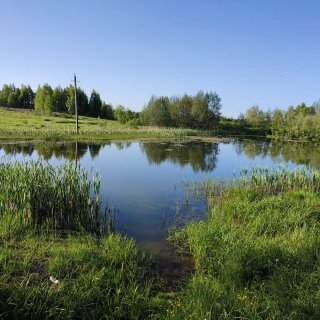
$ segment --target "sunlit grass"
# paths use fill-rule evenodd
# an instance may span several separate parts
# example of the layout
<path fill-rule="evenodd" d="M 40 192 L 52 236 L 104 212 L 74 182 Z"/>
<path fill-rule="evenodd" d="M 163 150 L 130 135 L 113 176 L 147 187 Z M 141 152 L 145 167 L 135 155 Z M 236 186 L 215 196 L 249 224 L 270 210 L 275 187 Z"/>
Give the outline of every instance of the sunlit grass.
<path fill-rule="evenodd" d="M 1 244 L 0 259 L 0 309 L 1 319 L 110 319 L 153 319 L 155 313 L 161 311 L 163 307 L 160 300 L 153 294 L 151 281 L 146 280 L 146 273 L 150 269 L 148 259 L 138 251 L 133 241 L 116 235 L 111 235 L 97 243 L 96 239 L 90 236 L 70 236 L 62 238 L 49 236 L 25 237 L 19 241 L 13 239 Z M 54 282 L 50 281 L 50 277 L 54 279 Z"/>
<path fill-rule="evenodd" d="M 0 139 L 37 139 L 57 141 L 60 140 L 83 140 L 96 141 L 116 139 L 148 138 L 178 138 L 186 136 L 199 135 L 206 135 L 210 134 L 200 130 L 186 129 L 147 127 L 131 125 L 123 125 L 116 121 L 86 117 L 82 116 L 79 117 L 79 135 L 75 135 L 75 121 L 74 116 L 56 113 L 52 115 L 44 115 L 38 114 L 34 111 L 29 111 L 11 110 L 0 108 Z"/>
<path fill-rule="evenodd" d="M 207 220 L 191 223 L 182 230 L 176 232 L 174 237 L 184 251 L 188 252 L 194 257 L 195 273 L 181 297 L 173 303 L 168 319 L 318 319 L 320 315 L 320 297 L 319 293 L 320 277 L 320 200 L 319 188 L 320 178 L 319 172 L 298 171 L 292 172 L 287 170 L 275 171 L 256 169 L 234 182 L 221 184 L 217 183 L 206 186 L 210 209 Z"/>
<path fill-rule="evenodd" d="M 153 265 L 152 259 L 135 245 L 133 240 L 111 233 L 103 237 L 97 230 L 97 220 L 101 224 L 95 213 L 99 206 L 98 186 L 90 185 L 86 173 L 69 166 L 56 169 L 40 163 L 0 165 L 0 316 L 6 319 L 63 319 L 67 318 L 116 319 L 320 319 L 320 175 L 318 171 L 300 170 L 296 171 L 256 169 L 243 173 L 242 177 L 229 182 L 209 182 L 204 188 L 209 204 L 209 211 L 206 220 L 190 222 L 184 228 L 172 232 L 171 238 L 183 253 L 191 256 L 194 263 L 194 274 L 184 281 L 176 292 L 164 293 L 161 280 L 152 269 Z"/>
<path fill-rule="evenodd" d="M 154 291 L 156 281 L 151 270 L 152 258 L 141 250 L 137 248 L 133 240 L 112 233 L 108 226 L 110 222 L 100 211 L 99 190 L 99 181 L 96 177 L 91 183 L 86 172 L 71 165 L 56 167 L 40 162 L 10 163 L 0 164 L 0 319 L 102 319 L 153 319 L 157 311 L 161 313 L 166 302 L 158 297 Z"/>
<path fill-rule="evenodd" d="M 4 219 L 8 222 L 4 225 L 12 232 L 15 228 L 19 230 L 26 228 L 48 230 L 48 232 L 71 231 L 85 231 L 99 233 L 102 226 L 102 217 L 100 213 L 99 189 L 100 183 L 97 177 L 91 182 L 88 178 L 87 172 L 79 168 L 72 165 L 66 165 L 58 167 L 54 167 L 43 162 L 30 162 L 28 163 L 4 163 L 0 164 L 0 218 Z"/>

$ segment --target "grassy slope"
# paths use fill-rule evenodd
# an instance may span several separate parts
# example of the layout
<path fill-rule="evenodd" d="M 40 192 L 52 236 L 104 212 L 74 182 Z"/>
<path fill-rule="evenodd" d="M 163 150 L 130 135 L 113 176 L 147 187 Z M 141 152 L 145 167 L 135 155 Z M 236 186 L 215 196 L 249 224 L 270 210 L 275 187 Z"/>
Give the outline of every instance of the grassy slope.
<path fill-rule="evenodd" d="M 244 128 L 239 128 L 236 121 L 228 121 L 221 119 L 219 127 L 212 131 L 191 129 L 167 128 L 148 127 L 142 126 L 123 125 L 116 121 L 86 117 L 82 116 L 79 117 L 80 134 L 75 136 L 75 117 L 67 114 L 56 113 L 52 115 L 41 115 L 32 110 L 25 110 L 0 108 L 0 139 L 15 139 L 34 140 L 32 139 L 60 141 L 61 140 L 68 140 L 89 141 L 94 142 L 106 140 L 142 138 L 179 138 L 195 136 L 204 138 L 222 136 L 242 135 L 257 136 L 264 136 L 266 132 L 262 132 L 260 129 Z"/>
<path fill-rule="evenodd" d="M 80 135 L 75 136 L 75 121 L 74 117 L 66 114 L 40 115 L 33 111 L 23 111 L 15 109 L 10 109 L 0 108 L 0 139 L 34 139 L 57 140 L 79 140 L 94 141 L 116 139 L 143 138 L 144 137 L 179 137 L 199 134 L 200 131 L 188 129 L 162 129 L 151 127 L 128 126 L 118 123 L 120 122 L 80 116 L 79 119 Z"/>

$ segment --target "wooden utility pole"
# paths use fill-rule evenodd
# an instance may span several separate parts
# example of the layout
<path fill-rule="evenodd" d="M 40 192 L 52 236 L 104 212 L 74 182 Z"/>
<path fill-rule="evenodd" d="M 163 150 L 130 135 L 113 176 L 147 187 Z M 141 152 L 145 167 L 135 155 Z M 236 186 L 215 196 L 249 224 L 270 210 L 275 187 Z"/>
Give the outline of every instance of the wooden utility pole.
<path fill-rule="evenodd" d="M 76 76 L 74 73 L 74 82 L 75 98 L 75 107 L 76 123 L 76 134 L 80 133 L 79 132 L 78 117 L 78 113 L 77 98 L 77 83 Z"/>

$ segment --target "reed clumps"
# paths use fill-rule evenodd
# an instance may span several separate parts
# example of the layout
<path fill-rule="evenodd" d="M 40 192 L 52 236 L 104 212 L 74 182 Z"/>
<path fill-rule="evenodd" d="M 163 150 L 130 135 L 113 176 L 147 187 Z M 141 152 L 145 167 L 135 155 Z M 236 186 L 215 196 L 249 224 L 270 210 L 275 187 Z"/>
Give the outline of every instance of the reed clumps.
<path fill-rule="evenodd" d="M 108 216 L 101 213 L 99 195 L 101 186 L 97 176 L 91 182 L 87 172 L 77 167 L 70 165 L 55 167 L 43 162 L 29 162 L 27 163 L 8 163 L 0 164 L 0 319 L 151 319 L 164 308 L 165 302 L 155 295 L 151 269 L 152 259 L 135 245 L 133 240 L 108 231 Z"/>
<path fill-rule="evenodd" d="M 94 177 L 93 181 L 88 180 L 88 173 L 80 168 L 73 165 L 68 164 L 56 167 L 41 161 L 40 162 L 14 163 L 4 163 L 0 165 L 0 217 L 6 220 L 6 226 L 12 230 L 16 228 L 20 229 L 25 228 L 29 229 L 47 231 L 51 233 L 72 231 L 79 232 L 85 231 L 99 233 L 102 226 L 103 217 L 100 212 L 100 202 L 99 198 L 100 188 L 100 182 L 98 177 Z"/>

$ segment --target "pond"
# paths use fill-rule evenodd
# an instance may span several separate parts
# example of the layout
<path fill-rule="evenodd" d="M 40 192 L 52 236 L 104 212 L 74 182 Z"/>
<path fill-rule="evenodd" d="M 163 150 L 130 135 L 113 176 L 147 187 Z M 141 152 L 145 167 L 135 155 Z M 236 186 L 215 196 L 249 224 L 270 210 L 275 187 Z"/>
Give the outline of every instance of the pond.
<path fill-rule="evenodd" d="M 253 166 L 274 167 L 285 166 L 292 168 L 303 166 L 319 168 L 320 162 L 320 148 L 312 144 L 250 140 L 245 139 L 216 142 L 204 141 L 138 141 L 112 142 L 101 144 L 32 142 L 6 143 L 0 143 L 0 156 L 3 161 L 23 161 L 43 159 L 54 165 L 69 162 L 80 163 L 81 167 L 88 169 L 93 174 L 98 173 L 101 179 L 101 196 L 104 206 L 114 208 L 116 224 L 119 231 L 135 239 L 139 245 L 155 250 L 159 257 L 167 258 L 168 248 L 165 242 L 165 234 L 168 226 L 191 217 L 203 217 L 206 212 L 206 200 L 202 197 L 195 197 L 186 185 L 196 182 L 219 178 L 229 179 L 239 174 L 242 169 L 248 169 Z"/>

